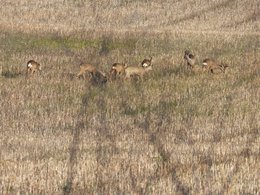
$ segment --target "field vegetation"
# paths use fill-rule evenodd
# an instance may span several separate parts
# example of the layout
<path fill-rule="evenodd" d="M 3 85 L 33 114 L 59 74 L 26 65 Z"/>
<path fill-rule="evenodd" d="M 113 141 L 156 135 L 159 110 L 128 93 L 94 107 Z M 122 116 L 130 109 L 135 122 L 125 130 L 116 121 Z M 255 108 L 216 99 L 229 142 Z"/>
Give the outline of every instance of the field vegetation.
<path fill-rule="evenodd" d="M 219 0 L 211 2 L 205 0 L 195 1 L 176 1 L 116 0 L 88 2 L 77 0 L 31 1 L 19 0 L 15 2 L 4 0 L 0 9 L 0 111 L 0 194 L 203 194 L 259 194 L 260 172 L 260 116 L 259 3 L 255 0 L 251 1 Z M 141 60 L 153 56 L 153 70 L 141 80 L 124 80 L 108 81 L 104 86 L 93 86 L 88 80 L 76 79 L 80 63 L 89 63 L 95 65 L 104 72 L 108 73 L 113 63 L 120 62 L 140 66 Z M 229 65 L 225 74 L 213 74 L 202 72 L 202 60 L 208 56 Z M 30 77 L 26 76 L 26 64 L 31 58 L 42 64 L 42 71 Z M 183 58 L 185 49 L 191 50 L 195 55 L 197 60 L 195 71 L 187 69 Z"/>

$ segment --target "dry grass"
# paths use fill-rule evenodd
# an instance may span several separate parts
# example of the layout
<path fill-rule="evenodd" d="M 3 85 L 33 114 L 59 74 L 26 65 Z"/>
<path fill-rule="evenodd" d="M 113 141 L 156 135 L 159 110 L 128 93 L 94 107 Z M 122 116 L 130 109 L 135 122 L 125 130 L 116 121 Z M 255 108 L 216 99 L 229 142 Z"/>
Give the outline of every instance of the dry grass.
<path fill-rule="evenodd" d="M 195 2 L 190 0 L 166 0 L 162 1 L 154 0 L 131 0 L 127 1 L 123 0 L 101 0 L 97 1 L 67 0 L 39 1 L 35 0 L 28 1 L 24 0 L 18 0 L 15 2 L 5 0 L 1 3 L 0 12 L 0 26 L 5 28 L 30 32 L 32 31 L 43 32 L 47 31 L 58 32 L 65 34 L 82 31 L 95 29 L 125 31 L 133 30 L 150 31 L 159 31 L 163 32 L 166 30 L 173 31 L 209 31 L 218 32 L 222 31 L 237 33 L 250 33 L 259 31 L 260 3 L 256 0 L 246 0 L 242 1 L 234 0 L 216 0 L 213 2 L 205 0 L 200 0 Z"/>
<path fill-rule="evenodd" d="M 193 12 L 189 3 L 186 8 L 182 1 L 165 1 L 158 3 L 154 1 L 110 1 L 88 4 L 82 1 L 74 1 L 34 2 L 18 1 L 19 7 L 8 1 L 2 2 L 0 26 L 8 27 L 4 21 L 10 20 L 13 27 L 0 31 L 0 65 L 2 72 L 0 79 L 0 148 L 0 194 L 30 193 L 35 194 L 230 194 L 258 194 L 260 182 L 259 169 L 260 139 L 260 85 L 259 36 L 256 28 L 257 20 L 246 21 L 247 16 L 257 9 L 257 1 L 236 2 L 215 1 L 210 4 L 205 1 L 197 1 Z M 82 62 L 97 65 L 99 69 L 108 72 L 114 62 L 124 62 L 128 64 L 138 64 L 145 58 L 153 55 L 154 71 L 142 81 L 133 82 L 125 81 L 108 82 L 106 86 L 98 87 L 75 77 L 79 70 L 78 65 Z M 226 74 L 213 75 L 200 72 L 202 59 L 211 57 L 230 65 Z M 191 72 L 185 69 L 183 57 L 185 49 L 189 49 L 196 54 L 198 72 Z M 26 77 L 26 63 L 31 58 L 43 64 L 43 72 L 30 78 Z M 108 26 L 115 18 L 115 9 L 123 17 L 113 24 L 123 30 L 113 30 Z M 101 29 L 107 27 L 107 30 L 90 29 L 100 18 L 104 19 L 102 24 L 95 24 Z M 127 22 L 131 15 L 135 17 L 140 15 L 148 20 L 136 19 Z M 156 10 L 152 12 L 145 10 L 144 4 Z M 56 30 L 52 31 L 51 26 L 59 23 Z M 174 32 L 173 27 L 179 28 L 182 32 Z M 214 30 L 218 28 L 218 33 L 206 33 Z M 192 26 L 181 27 L 192 22 Z M 168 10 L 170 4 L 176 5 Z M 145 25 L 149 29 L 140 29 Z M 239 20 L 246 20 L 241 25 Z M 238 8 L 232 11 L 232 6 Z M 49 20 L 43 20 L 47 15 Z M 33 12 L 28 12 L 29 7 Z M 236 13 L 241 13 L 239 18 Z"/>

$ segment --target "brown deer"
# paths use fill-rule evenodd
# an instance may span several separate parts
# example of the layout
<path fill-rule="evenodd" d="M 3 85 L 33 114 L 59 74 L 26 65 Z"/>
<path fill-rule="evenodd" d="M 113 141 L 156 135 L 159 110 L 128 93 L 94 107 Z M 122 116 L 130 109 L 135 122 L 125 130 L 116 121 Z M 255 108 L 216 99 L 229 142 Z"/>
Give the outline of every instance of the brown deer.
<path fill-rule="evenodd" d="M 194 55 L 188 50 L 186 50 L 184 55 L 184 59 L 185 59 L 187 63 L 187 67 L 188 67 L 192 70 L 194 68 L 196 60 Z"/>
<path fill-rule="evenodd" d="M 137 76 L 141 78 L 142 81 L 144 75 L 150 71 L 152 70 L 152 66 L 139 67 L 137 66 L 128 66 L 125 70 L 125 79 L 128 79 L 134 76 Z"/>
<path fill-rule="evenodd" d="M 206 58 L 205 60 L 204 58 L 202 65 L 203 63 L 203 69 L 204 73 L 206 71 L 213 73 L 213 74 L 217 72 L 215 71 L 219 71 L 225 73 L 225 69 L 230 66 L 226 65 L 228 64 L 221 64 L 217 63 L 214 59 Z"/>
<path fill-rule="evenodd" d="M 78 79 L 79 78 L 82 76 L 85 80 L 85 75 L 88 73 L 90 76 L 89 80 L 93 85 L 97 85 L 104 84 L 107 82 L 107 78 L 105 74 L 102 72 L 98 70 L 97 69 L 96 67 L 90 64 L 81 64 L 80 66 L 80 70 L 78 74 L 77 75 Z"/>
<path fill-rule="evenodd" d="M 90 64 L 80 64 L 80 70 L 78 74 L 77 73 L 77 78 L 83 77 L 83 79 L 86 79 L 86 74 L 88 73 L 90 76 L 90 80 L 92 76 L 93 77 L 96 72 L 97 72 L 97 68 L 94 66 Z"/>
<path fill-rule="evenodd" d="M 41 65 L 37 62 L 33 60 L 29 60 L 27 63 L 27 74 L 29 75 L 33 74 L 38 71 L 41 71 Z"/>
<path fill-rule="evenodd" d="M 111 80 L 114 80 L 121 77 L 125 74 L 125 70 L 127 67 L 127 65 L 122 63 L 114 63 L 112 66 L 112 67 L 110 71 L 110 76 Z"/>

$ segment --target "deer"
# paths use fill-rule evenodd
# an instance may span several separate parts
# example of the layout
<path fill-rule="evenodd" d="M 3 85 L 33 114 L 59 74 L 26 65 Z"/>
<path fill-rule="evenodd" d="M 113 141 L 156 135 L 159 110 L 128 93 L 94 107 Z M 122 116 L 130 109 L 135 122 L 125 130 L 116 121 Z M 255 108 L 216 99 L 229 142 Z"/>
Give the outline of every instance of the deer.
<path fill-rule="evenodd" d="M 127 68 L 127 64 L 121 63 L 114 63 L 112 66 L 111 70 L 110 71 L 110 78 L 113 80 L 118 79 L 116 78 L 122 77 L 125 73 L 125 69 Z"/>
<path fill-rule="evenodd" d="M 97 85 L 106 83 L 107 82 L 107 78 L 105 74 L 102 72 L 98 70 L 97 69 L 94 65 L 88 64 L 81 64 L 80 66 L 80 70 L 78 74 L 77 73 L 77 78 L 83 77 L 85 79 L 86 72 L 87 74 L 88 72 L 90 76 L 89 80 L 93 85 Z"/>
<path fill-rule="evenodd" d="M 188 50 L 186 50 L 184 54 L 184 59 L 185 59 L 187 63 L 187 67 L 188 67 L 192 70 L 194 68 L 196 60 L 194 55 Z"/>
<path fill-rule="evenodd" d="M 133 66 L 128 66 L 125 70 L 125 79 L 128 79 L 134 76 L 137 76 L 141 78 L 141 80 L 143 80 L 143 76 L 148 73 L 148 72 L 152 70 L 152 66 L 150 65 L 148 66 L 143 67 Z"/>
<path fill-rule="evenodd" d="M 152 57 L 149 58 L 151 59 L 144 59 L 141 63 L 142 68 L 143 67 L 147 67 L 152 65 Z"/>
<path fill-rule="evenodd" d="M 217 69 L 218 70 L 224 73 L 225 73 L 225 69 L 230 66 L 226 65 L 228 64 L 221 64 L 217 63 L 214 59 L 206 58 L 205 60 L 204 58 L 202 65 L 203 63 L 203 70 L 204 72 L 207 71 L 212 73 L 213 75 Z"/>
<path fill-rule="evenodd" d="M 35 73 L 36 72 L 41 71 L 41 65 L 37 62 L 33 60 L 29 60 L 27 63 L 27 74 L 30 75 Z"/>
<path fill-rule="evenodd" d="M 78 74 L 77 73 L 77 78 L 83 77 L 83 79 L 86 79 L 86 76 L 85 76 L 87 72 L 90 76 L 90 80 L 92 78 L 97 71 L 97 68 L 94 66 L 90 64 L 85 64 L 83 63 L 79 65 L 80 69 L 80 70 Z"/>

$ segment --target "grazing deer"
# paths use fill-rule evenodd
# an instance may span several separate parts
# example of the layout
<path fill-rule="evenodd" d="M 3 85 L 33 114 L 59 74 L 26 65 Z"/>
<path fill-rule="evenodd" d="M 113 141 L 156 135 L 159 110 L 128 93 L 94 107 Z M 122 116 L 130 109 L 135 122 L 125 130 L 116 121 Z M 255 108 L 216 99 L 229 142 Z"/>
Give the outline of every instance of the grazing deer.
<path fill-rule="evenodd" d="M 78 74 L 77 75 L 78 79 L 79 78 L 82 76 L 85 80 L 85 74 L 88 73 L 89 73 L 90 77 L 89 79 L 92 84 L 95 85 L 105 84 L 107 82 L 107 78 L 105 74 L 102 72 L 98 70 L 97 69 L 96 67 L 90 64 L 81 64 L 80 66 L 80 70 Z"/>
<path fill-rule="evenodd" d="M 216 73 L 217 70 L 222 72 L 225 73 L 225 69 L 229 66 L 225 64 L 220 64 L 218 63 L 213 59 L 206 58 L 208 59 L 204 59 L 203 62 L 203 70 L 206 71 L 213 73 L 213 74 Z"/>
<path fill-rule="evenodd" d="M 27 63 L 27 74 L 29 75 L 33 74 L 38 71 L 41 71 L 41 65 L 37 62 L 33 60 L 29 60 Z"/>
<path fill-rule="evenodd" d="M 125 70 L 127 67 L 127 65 L 122 63 L 114 63 L 112 66 L 112 67 L 110 71 L 110 78 L 113 80 L 118 79 L 116 78 L 121 77 L 125 74 Z"/>
<path fill-rule="evenodd" d="M 85 78 L 85 76 L 87 72 L 90 76 L 90 78 L 93 77 L 93 76 L 97 71 L 96 67 L 90 64 L 80 64 L 80 70 L 78 74 L 77 73 L 77 78 L 80 78 L 82 76 L 84 80 Z"/>
<path fill-rule="evenodd" d="M 186 50 L 184 55 L 184 59 L 185 59 L 187 63 L 187 67 L 188 67 L 192 70 L 194 67 L 196 60 L 195 61 L 195 56 L 188 50 Z"/>
<path fill-rule="evenodd" d="M 147 67 L 152 65 L 152 57 L 149 58 L 151 59 L 144 59 L 141 64 L 142 67 Z"/>
<path fill-rule="evenodd" d="M 133 76 L 137 76 L 141 78 L 142 81 L 144 75 L 148 72 L 152 70 L 152 66 L 142 67 L 132 66 L 128 66 L 125 70 L 125 79 L 128 79 L 132 77 Z"/>

